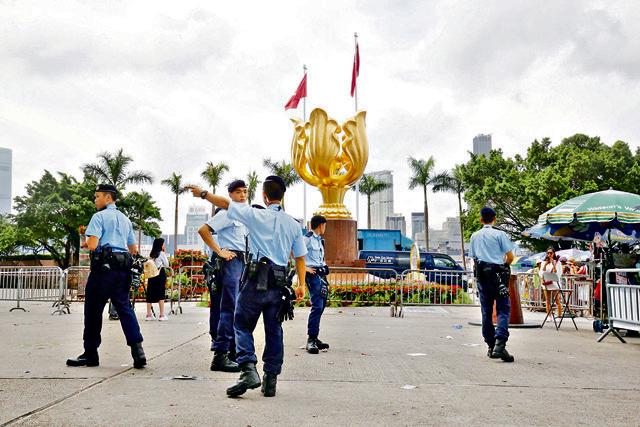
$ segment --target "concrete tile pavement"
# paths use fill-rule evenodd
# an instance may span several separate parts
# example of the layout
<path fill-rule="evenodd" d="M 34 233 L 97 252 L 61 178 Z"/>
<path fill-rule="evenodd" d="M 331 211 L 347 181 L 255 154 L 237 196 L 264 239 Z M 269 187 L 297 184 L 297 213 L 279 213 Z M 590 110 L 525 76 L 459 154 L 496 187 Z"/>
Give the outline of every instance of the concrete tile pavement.
<path fill-rule="evenodd" d="M 314 357 L 299 348 L 305 343 L 307 309 L 296 309 L 296 320 L 285 323 L 285 363 L 276 398 L 266 399 L 256 390 L 239 399 L 227 399 L 224 389 L 235 381 L 237 375 L 211 372 L 206 309 L 186 304 L 183 315 L 171 316 L 169 323 L 141 322 L 150 366 L 142 371 L 130 369 L 131 361 L 118 322 L 105 322 L 100 368 L 66 368 L 65 358 L 81 352 L 82 315 L 80 303 L 73 306 L 71 315 L 50 317 L 47 305 L 29 305 L 30 313 L 8 312 L 9 306 L 0 304 L 0 332 L 5 345 L 0 357 L 0 424 L 31 425 L 272 425 L 434 425 L 451 424 L 480 425 L 638 425 L 640 421 L 636 403 L 640 398 L 639 372 L 640 339 L 631 338 L 625 346 L 612 337 L 599 345 L 587 319 L 578 319 L 579 332 L 569 323 L 558 332 L 549 324 L 543 329 L 513 330 L 509 346 L 517 361 L 511 365 L 487 358 L 479 329 L 467 323 L 480 317 L 478 307 L 407 308 L 405 319 L 390 318 L 388 308 L 356 308 L 330 309 L 323 318 L 322 336 L 333 348 Z M 255 338 L 259 352 L 264 342 L 261 324 Z M 542 320 L 539 313 L 525 313 L 528 321 Z M 170 379 L 182 374 L 196 376 L 195 380 Z"/>

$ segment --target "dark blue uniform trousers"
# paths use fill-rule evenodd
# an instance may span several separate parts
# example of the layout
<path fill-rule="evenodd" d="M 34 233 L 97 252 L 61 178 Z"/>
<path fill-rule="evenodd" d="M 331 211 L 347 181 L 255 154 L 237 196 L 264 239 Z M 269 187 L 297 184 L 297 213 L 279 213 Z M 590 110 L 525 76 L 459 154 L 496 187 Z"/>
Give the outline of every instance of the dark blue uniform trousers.
<path fill-rule="evenodd" d="M 281 322 L 277 318 L 281 303 L 281 289 L 274 287 L 270 287 L 265 291 L 257 291 L 255 279 L 249 279 L 241 286 L 237 301 L 234 322 L 237 356 L 237 363 L 257 363 L 254 344 L 253 333 L 260 315 L 262 314 L 265 332 L 265 346 L 262 357 L 264 365 L 263 371 L 279 375 L 281 371 L 284 356 L 283 333 Z"/>
<path fill-rule="evenodd" d="M 129 300 L 129 292 L 131 284 L 131 273 L 127 271 L 112 271 L 106 272 L 92 271 L 89 275 L 86 287 L 84 311 L 84 330 L 83 337 L 85 350 L 91 352 L 97 350 L 101 343 L 102 316 L 106 304 L 109 298 L 116 309 L 128 346 L 144 341 L 138 323 Z"/>
<path fill-rule="evenodd" d="M 482 318 L 482 333 L 485 341 L 489 346 L 493 347 L 497 339 L 507 342 L 509 335 L 508 329 L 510 314 L 510 301 L 508 296 L 503 297 L 498 294 L 498 284 L 490 281 L 480 282 L 479 280 L 478 286 L 480 299 Z M 494 303 L 495 302 L 497 314 L 497 327 L 494 327 L 492 316 Z"/>
<path fill-rule="evenodd" d="M 213 352 L 213 346 L 217 338 L 217 332 L 219 324 L 220 316 L 220 312 L 221 292 L 219 291 L 214 293 L 210 287 L 209 290 L 210 300 L 209 327 L 209 331 L 211 338 L 212 343 L 211 345 L 211 349 Z"/>
<path fill-rule="evenodd" d="M 308 320 L 308 335 L 317 338 L 320 330 L 320 320 L 326 305 L 326 299 L 321 292 L 322 287 L 321 276 L 318 274 L 311 274 L 307 273 L 305 280 L 309 290 L 311 309 Z"/>
<path fill-rule="evenodd" d="M 238 258 L 234 258 L 224 264 L 221 274 L 221 287 L 216 298 L 219 300 L 219 318 L 215 340 L 211 348 L 215 351 L 227 352 L 235 346 L 234 317 L 237 297 L 238 293 L 240 278 L 245 264 Z"/>

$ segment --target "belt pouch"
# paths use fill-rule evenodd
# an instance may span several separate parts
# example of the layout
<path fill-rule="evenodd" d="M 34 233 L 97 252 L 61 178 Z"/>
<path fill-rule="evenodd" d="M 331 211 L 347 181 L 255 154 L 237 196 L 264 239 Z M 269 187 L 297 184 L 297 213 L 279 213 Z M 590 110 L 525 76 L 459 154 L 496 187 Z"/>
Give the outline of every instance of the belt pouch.
<path fill-rule="evenodd" d="M 257 263 L 256 280 L 256 289 L 260 291 L 265 291 L 268 289 L 269 279 L 269 273 L 272 267 L 268 263 L 262 262 Z"/>

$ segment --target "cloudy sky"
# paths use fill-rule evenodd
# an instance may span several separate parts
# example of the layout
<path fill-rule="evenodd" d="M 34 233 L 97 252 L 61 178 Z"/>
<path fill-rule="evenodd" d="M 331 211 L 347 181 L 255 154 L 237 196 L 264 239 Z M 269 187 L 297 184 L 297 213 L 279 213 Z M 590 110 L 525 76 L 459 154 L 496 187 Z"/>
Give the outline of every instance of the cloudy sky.
<path fill-rule="evenodd" d="M 146 188 L 156 197 L 164 215 L 163 230 L 172 231 L 173 196 L 158 182 L 175 171 L 196 184 L 206 161 L 226 161 L 232 169 L 226 178 L 244 177 L 250 169 L 265 177 L 262 158 L 288 159 L 292 132 L 290 118 L 303 112 L 282 109 L 301 79 L 303 63 L 309 65 L 308 108 L 323 107 L 340 122 L 353 114 L 354 105 L 349 90 L 353 53 L 353 32 L 360 34 L 361 72 L 359 82 L 360 108 L 366 110 L 370 155 L 368 170 L 393 169 L 395 210 L 408 216 L 422 207 L 420 192 L 408 190 L 407 156 L 434 157 L 439 170 L 467 161 L 474 134 L 492 133 L 494 146 L 510 154 L 522 152 L 533 139 L 550 136 L 555 142 L 577 132 L 600 136 L 607 144 L 621 138 L 636 148 L 640 139 L 640 3 L 632 1 L 393 1 L 171 2 L 149 1 L 40 2 L 0 0 L 0 146 L 14 149 L 13 194 L 20 195 L 26 183 L 41 176 L 43 169 L 80 174 L 81 164 L 94 161 L 96 153 L 122 148 L 136 159 L 134 167 L 151 171 L 158 183 Z M 429 194 L 435 226 L 458 211 L 454 196 Z M 289 191 L 288 212 L 302 217 L 302 185 Z M 309 212 L 321 202 L 316 190 L 310 192 Z M 347 205 L 355 212 L 354 192 L 348 195 Z M 201 202 L 184 196 L 183 206 Z M 361 199 L 361 220 L 366 220 L 366 207 Z"/>

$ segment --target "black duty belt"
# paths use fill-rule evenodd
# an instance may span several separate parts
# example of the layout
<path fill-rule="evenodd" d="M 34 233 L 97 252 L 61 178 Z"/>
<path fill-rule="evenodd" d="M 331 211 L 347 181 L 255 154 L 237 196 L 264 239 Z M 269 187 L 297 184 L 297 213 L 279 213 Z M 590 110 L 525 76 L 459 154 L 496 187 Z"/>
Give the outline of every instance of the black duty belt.
<path fill-rule="evenodd" d="M 248 279 L 254 279 L 256 283 L 256 290 L 266 290 L 271 287 L 278 287 L 280 288 L 286 286 L 287 267 L 286 267 L 275 264 L 267 258 L 264 257 L 257 261 L 253 260 L 245 265 L 245 266 L 241 280 L 243 282 Z"/>
<path fill-rule="evenodd" d="M 130 253 L 124 252 L 100 251 L 102 252 L 92 252 L 90 257 L 91 261 L 91 271 L 99 271 L 103 272 L 114 271 L 129 271 L 133 264 L 133 259 Z"/>

